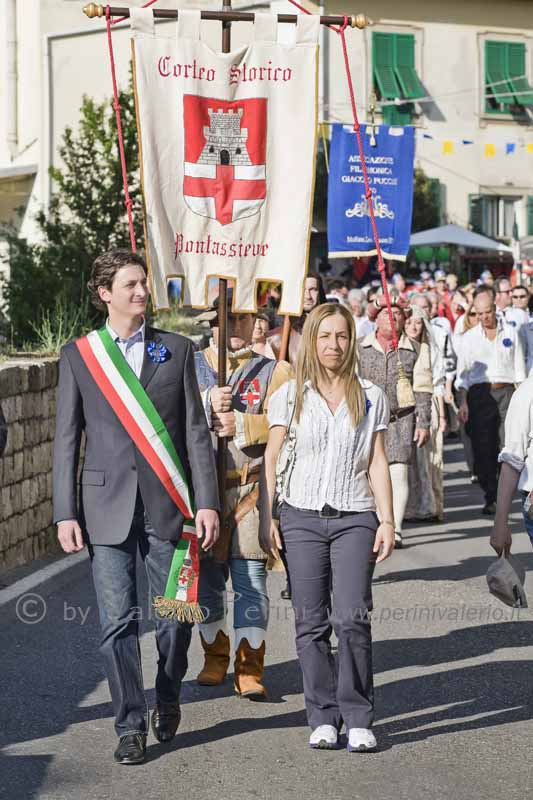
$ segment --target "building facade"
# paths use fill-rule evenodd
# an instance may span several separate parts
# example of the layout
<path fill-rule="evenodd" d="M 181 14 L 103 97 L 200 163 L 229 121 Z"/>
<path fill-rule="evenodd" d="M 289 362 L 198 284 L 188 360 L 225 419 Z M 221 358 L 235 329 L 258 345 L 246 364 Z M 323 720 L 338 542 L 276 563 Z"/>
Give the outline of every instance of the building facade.
<path fill-rule="evenodd" d="M 442 222 L 452 222 L 508 242 L 533 235 L 533 18 L 528 0 L 510 0 L 504 4 L 490 0 L 424 0 L 376 0 L 366 9 L 363 4 L 333 0 L 326 5 L 327 13 L 367 13 L 375 24 L 362 31 L 348 31 L 351 67 L 361 119 L 369 120 L 373 92 L 376 99 L 376 120 L 391 124 L 411 124 L 416 126 L 416 162 L 430 178 L 438 180 Z M 329 121 L 351 121 L 341 51 L 333 35 L 328 47 L 324 113 Z"/>
<path fill-rule="evenodd" d="M 400 0 L 374 0 L 370 6 L 354 0 L 331 0 L 321 7 L 326 13 L 343 14 L 367 13 L 375 23 L 365 30 L 347 30 L 350 60 L 360 118 L 368 121 L 374 93 L 376 100 L 376 121 L 417 126 L 416 162 L 438 185 L 442 222 L 453 222 L 508 241 L 533 236 L 533 17 L 529 0 L 509 0 L 504 4 L 491 0 Z M 98 101 L 112 96 L 104 20 L 88 20 L 83 14 L 81 0 L 0 0 L 0 223 L 13 222 L 23 237 L 35 238 L 34 213 L 47 205 L 53 188 L 48 168 L 59 165 L 58 150 L 66 126 L 76 127 L 84 93 Z M 335 33 L 324 30 L 321 42 L 320 118 L 326 122 L 352 121 L 339 37 Z M 129 76 L 130 34 L 127 22 L 113 28 L 119 83 L 126 86 Z M 232 45 L 237 48 L 251 39 L 251 23 L 232 25 Z M 215 48 L 220 38 L 220 24 L 213 22 L 203 24 L 203 35 Z M 235 7 L 265 10 L 267 4 L 235 2 Z M 285 0 L 270 3 L 272 10 L 282 12 L 292 8 Z M 158 0 L 158 8 L 176 8 L 176 0 Z"/>

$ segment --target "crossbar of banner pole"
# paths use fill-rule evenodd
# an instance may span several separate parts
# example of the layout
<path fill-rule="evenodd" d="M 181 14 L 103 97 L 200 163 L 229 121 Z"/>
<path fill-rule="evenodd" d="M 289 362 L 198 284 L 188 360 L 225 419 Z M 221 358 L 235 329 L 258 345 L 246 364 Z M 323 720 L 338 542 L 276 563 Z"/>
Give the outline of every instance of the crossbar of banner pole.
<path fill-rule="evenodd" d="M 217 11 L 201 10 L 201 18 L 207 20 L 216 20 L 224 22 L 232 22 L 245 21 L 254 22 L 255 14 L 251 12 L 229 11 Z M 91 19 L 105 17 L 105 6 L 93 3 L 89 3 L 83 10 L 86 16 Z M 363 29 L 372 24 L 371 20 L 363 14 L 348 16 L 348 25 L 353 28 Z M 178 19 L 178 9 L 154 9 L 153 14 L 155 19 Z M 326 15 L 320 17 L 321 24 L 342 26 L 346 17 L 335 15 Z M 130 17 L 130 9 L 127 7 L 110 7 L 110 17 Z M 278 22 L 295 24 L 299 15 L 293 14 L 277 14 Z"/>

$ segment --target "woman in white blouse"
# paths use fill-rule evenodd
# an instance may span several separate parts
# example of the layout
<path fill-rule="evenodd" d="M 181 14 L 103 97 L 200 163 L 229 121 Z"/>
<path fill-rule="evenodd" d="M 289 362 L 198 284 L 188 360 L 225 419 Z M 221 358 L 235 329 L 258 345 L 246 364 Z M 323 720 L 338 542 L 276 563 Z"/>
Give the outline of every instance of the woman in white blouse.
<path fill-rule="evenodd" d="M 270 432 L 264 460 L 261 503 L 261 543 L 264 550 L 274 554 L 284 545 L 292 587 L 292 602 L 295 610 L 296 646 L 302 671 L 308 720 L 312 731 L 309 743 L 312 748 L 337 748 L 339 730 L 345 722 L 350 752 L 377 749 L 371 728 L 373 721 L 373 685 L 370 618 L 372 608 L 371 581 L 375 565 L 389 556 L 395 544 L 390 474 L 384 447 L 384 433 L 390 416 L 385 392 L 368 381 L 357 379 L 356 331 L 351 313 L 341 305 L 329 303 L 319 306 L 307 317 L 298 356 L 296 381 L 288 382 L 272 395 L 268 413 Z M 280 511 L 279 528 L 271 513 L 276 489 L 276 466 L 282 446 L 290 449 L 283 475 L 278 475 Z M 332 626 L 338 638 L 338 670 L 334 664 L 330 644 Z"/>

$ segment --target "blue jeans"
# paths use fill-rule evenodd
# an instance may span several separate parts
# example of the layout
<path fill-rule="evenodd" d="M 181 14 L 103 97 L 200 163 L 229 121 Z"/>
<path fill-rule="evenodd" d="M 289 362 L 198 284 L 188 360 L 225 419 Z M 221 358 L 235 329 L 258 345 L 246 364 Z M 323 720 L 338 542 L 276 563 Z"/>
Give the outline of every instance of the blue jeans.
<path fill-rule="evenodd" d="M 115 729 L 118 736 L 134 733 L 148 733 L 148 707 L 145 699 L 138 633 L 140 610 L 137 600 L 136 565 L 138 549 L 147 573 L 151 604 L 155 596 L 163 595 L 176 544 L 157 538 L 138 498 L 130 531 L 126 540 L 118 545 L 92 545 L 89 549 L 101 625 L 101 650 L 115 714 Z M 178 702 L 182 680 L 188 667 L 187 653 L 191 638 L 191 624 L 161 618 L 154 614 L 158 661 L 156 688 L 157 702 Z"/>
<path fill-rule="evenodd" d="M 210 558 L 204 558 L 201 563 L 199 587 L 199 601 L 208 623 L 224 620 L 226 608 L 226 583 L 230 574 L 234 593 L 234 628 L 255 627 L 267 630 L 269 611 L 269 600 L 266 587 L 266 562 L 261 560 L 230 559 L 228 564 L 221 564 Z"/>

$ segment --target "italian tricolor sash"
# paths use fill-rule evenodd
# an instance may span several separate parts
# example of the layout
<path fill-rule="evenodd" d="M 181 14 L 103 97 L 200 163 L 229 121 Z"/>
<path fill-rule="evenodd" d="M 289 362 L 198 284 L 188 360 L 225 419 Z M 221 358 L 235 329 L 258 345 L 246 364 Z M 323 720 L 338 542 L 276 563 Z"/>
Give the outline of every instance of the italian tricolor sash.
<path fill-rule="evenodd" d="M 81 356 L 95 382 L 138 449 L 149 464 L 171 498 L 185 517 L 182 535 L 177 544 L 168 577 L 164 596 L 154 598 L 154 607 L 160 616 L 175 618 L 181 621 L 204 621 L 198 598 L 199 558 L 192 494 L 186 480 L 185 473 L 172 440 L 164 423 L 140 381 L 128 364 L 115 341 L 105 327 L 79 339 L 76 343 Z"/>

